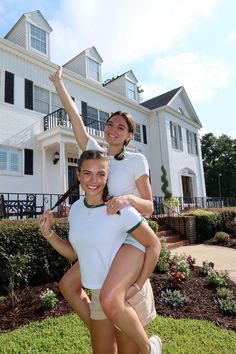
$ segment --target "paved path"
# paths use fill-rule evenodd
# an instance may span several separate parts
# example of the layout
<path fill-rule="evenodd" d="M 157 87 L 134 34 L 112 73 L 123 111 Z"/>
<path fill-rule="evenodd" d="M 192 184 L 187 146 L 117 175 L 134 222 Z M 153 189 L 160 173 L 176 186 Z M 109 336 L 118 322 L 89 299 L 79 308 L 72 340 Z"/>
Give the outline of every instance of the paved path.
<path fill-rule="evenodd" d="M 178 248 L 171 250 L 171 254 L 173 255 L 175 254 L 180 255 L 184 253 L 191 256 L 196 259 L 196 265 L 201 266 L 203 261 L 214 262 L 214 269 L 218 271 L 227 271 L 231 279 L 236 283 L 236 249 L 218 246 L 199 244 L 201 245 L 192 245 L 182 246 Z"/>

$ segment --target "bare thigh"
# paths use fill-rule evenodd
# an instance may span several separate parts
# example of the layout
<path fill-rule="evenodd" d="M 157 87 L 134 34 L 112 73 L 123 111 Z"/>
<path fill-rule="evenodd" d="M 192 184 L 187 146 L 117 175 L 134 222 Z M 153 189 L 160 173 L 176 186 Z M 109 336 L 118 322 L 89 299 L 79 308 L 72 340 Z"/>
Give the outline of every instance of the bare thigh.
<path fill-rule="evenodd" d="M 80 290 L 82 286 L 81 286 L 80 267 L 78 262 L 72 265 L 72 266 L 64 275 L 61 279 L 59 283 L 59 288 L 60 288 L 62 292 L 73 291 L 73 290 L 78 291 Z"/>
<path fill-rule="evenodd" d="M 145 254 L 140 250 L 133 246 L 127 244 L 123 244 L 117 253 L 112 263 L 109 271 L 101 290 L 100 296 L 105 296 L 111 294 L 125 294 L 129 287 L 135 282 L 141 271 L 143 266 Z"/>
<path fill-rule="evenodd" d="M 115 334 L 115 330 L 113 325 L 111 321 L 107 319 L 105 320 L 92 320 L 91 318 L 91 341 L 93 350 L 93 354 L 116 354 L 117 352 L 117 348 Z"/>

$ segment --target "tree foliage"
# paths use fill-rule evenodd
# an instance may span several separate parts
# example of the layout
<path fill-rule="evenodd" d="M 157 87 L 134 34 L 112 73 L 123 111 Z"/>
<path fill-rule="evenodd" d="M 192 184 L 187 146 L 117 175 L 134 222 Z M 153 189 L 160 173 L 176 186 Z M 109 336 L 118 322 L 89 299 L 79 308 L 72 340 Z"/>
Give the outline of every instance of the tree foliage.
<path fill-rule="evenodd" d="M 214 136 L 213 133 L 208 133 L 203 136 L 201 140 L 204 174 L 205 174 L 206 190 L 208 196 L 219 196 L 219 185 L 220 183 L 222 197 L 236 197 L 236 139 L 233 139 L 228 136 L 223 134 L 219 137 Z"/>

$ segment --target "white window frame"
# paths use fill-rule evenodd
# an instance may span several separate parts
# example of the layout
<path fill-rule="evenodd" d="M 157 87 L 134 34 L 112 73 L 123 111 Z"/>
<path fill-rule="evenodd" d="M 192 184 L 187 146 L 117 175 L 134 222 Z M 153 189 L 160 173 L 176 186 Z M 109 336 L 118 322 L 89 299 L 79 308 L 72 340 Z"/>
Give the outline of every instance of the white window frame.
<path fill-rule="evenodd" d="M 133 100 L 136 100 L 136 84 L 133 82 L 129 80 L 126 80 L 127 90 L 127 97 Z"/>
<path fill-rule="evenodd" d="M 134 135 L 133 140 L 137 142 L 142 142 L 141 135 L 141 125 L 136 123 L 136 129 Z"/>
<path fill-rule="evenodd" d="M 23 173 L 23 150 L 18 148 L 0 145 L 0 175 L 10 175 L 21 176 Z"/>
<path fill-rule="evenodd" d="M 87 59 L 88 71 L 88 76 L 89 78 L 98 82 L 100 82 L 100 64 L 94 60 L 88 57 Z"/>
<path fill-rule="evenodd" d="M 94 123 L 95 126 L 93 128 L 100 131 L 104 131 L 105 130 L 101 128 L 105 125 L 102 123 L 106 123 L 107 118 L 109 117 L 109 113 L 105 112 L 106 111 L 100 110 L 98 109 L 88 105 L 87 108 L 87 117 L 96 120 Z M 93 115 L 89 115 L 88 112 L 89 109 L 93 110 L 95 114 Z M 106 116 L 106 120 L 101 116 L 104 115 Z M 101 123 L 103 124 L 100 124 Z"/>
<path fill-rule="evenodd" d="M 187 146 L 188 152 L 189 154 L 198 155 L 198 151 L 197 138 L 197 134 L 187 129 L 186 128 L 187 142 Z"/>
<path fill-rule="evenodd" d="M 182 131 L 181 126 L 171 121 L 170 122 L 170 130 L 171 138 L 172 148 L 173 148 L 177 150 L 183 151 Z"/>
<path fill-rule="evenodd" d="M 47 32 L 32 24 L 30 24 L 29 33 L 30 48 L 35 51 L 41 54 L 46 55 L 47 55 Z M 33 30 L 37 33 L 32 33 L 32 31 Z M 46 48 L 45 49 L 43 48 L 42 47 L 42 46 Z M 32 43 L 35 42 L 35 45 Z"/>
<path fill-rule="evenodd" d="M 47 115 L 48 114 L 50 113 L 50 91 L 43 88 L 39 86 L 35 85 L 33 85 L 33 110 Z M 43 94 L 44 93 L 46 94 L 45 98 Z M 40 92 L 41 90 L 41 94 L 39 94 Z"/>

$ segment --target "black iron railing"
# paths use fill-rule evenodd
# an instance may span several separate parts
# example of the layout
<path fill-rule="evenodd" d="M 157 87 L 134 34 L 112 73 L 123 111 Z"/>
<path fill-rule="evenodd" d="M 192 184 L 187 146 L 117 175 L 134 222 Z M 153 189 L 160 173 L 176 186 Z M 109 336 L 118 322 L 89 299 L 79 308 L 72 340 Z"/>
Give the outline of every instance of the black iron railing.
<path fill-rule="evenodd" d="M 72 126 L 70 122 L 67 114 L 63 108 L 61 108 L 44 117 L 44 131 L 46 131 L 59 126 L 65 127 L 72 128 Z M 91 135 L 99 137 L 104 137 L 104 130 L 106 123 L 102 121 L 100 121 L 90 116 L 83 116 L 81 115 L 82 118 L 85 126 L 86 126 L 87 132 Z"/>

